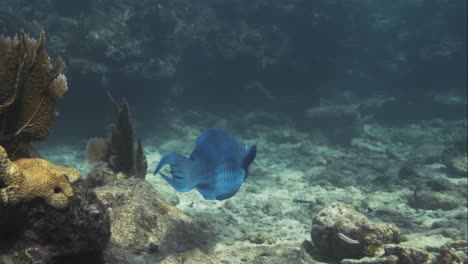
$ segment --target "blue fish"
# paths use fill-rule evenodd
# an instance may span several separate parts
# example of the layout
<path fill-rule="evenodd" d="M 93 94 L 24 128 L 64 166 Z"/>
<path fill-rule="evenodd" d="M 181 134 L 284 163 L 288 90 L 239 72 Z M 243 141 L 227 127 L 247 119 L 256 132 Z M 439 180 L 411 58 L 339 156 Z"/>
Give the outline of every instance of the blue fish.
<path fill-rule="evenodd" d="M 237 139 L 221 130 L 211 128 L 202 133 L 196 141 L 195 148 L 189 158 L 175 152 L 168 152 L 163 156 L 155 170 L 154 175 L 160 173 L 165 180 L 174 188 L 180 192 L 187 192 L 195 188 L 198 190 L 205 200 L 222 200 L 227 199 L 235 195 L 248 175 L 248 168 L 256 156 L 256 145 L 248 147 Z M 166 165 L 170 165 L 172 178 L 168 177 L 159 171 Z"/>

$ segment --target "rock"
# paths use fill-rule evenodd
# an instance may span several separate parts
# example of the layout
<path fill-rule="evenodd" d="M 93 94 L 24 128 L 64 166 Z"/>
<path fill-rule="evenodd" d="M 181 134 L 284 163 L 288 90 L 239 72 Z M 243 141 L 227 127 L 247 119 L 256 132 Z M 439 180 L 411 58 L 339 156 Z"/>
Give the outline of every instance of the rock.
<path fill-rule="evenodd" d="M 85 182 L 88 187 L 91 188 L 102 186 L 114 180 L 115 180 L 116 176 L 113 171 L 109 168 L 108 168 L 106 164 L 102 164 L 98 166 L 97 166 L 90 172 L 86 178 Z"/>
<path fill-rule="evenodd" d="M 462 186 L 458 186 L 445 179 L 438 179 L 434 180 L 430 180 L 418 185 L 414 192 L 413 199 L 411 205 L 416 208 L 424 209 L 429 210 L 437 210 L 439 209 L 447 211 L 447 210 L 451 210 L 460 206 L 466 205 L 467 189 Z"/>
<path fill-rule="evenodd" d="M 464 263 L 462 260 L 462 258 L 458 256 L 454 249 L 448 248 L 442 248 L 440 254 L 438 258 L 438 263 L 451 263 L 458 264 Z"/>
<path fill-rule="evenodd" d="M 456 240 L 458 241 L 454 241 L 447 243 L 442 247 L 441 248 L 440 253 L 438 258 L 440 263 L 468 263 L 468 258 L 467 254 L 468 250 L 468 245 L 467 241 L 463 240 Z"/>
<path fill-rule="evenodd" d="M 308 129 L 320 131 L 329 139 L 331 143 L 338 144 L 349 144 L 353 138 L 358 137 L 363 130 L 363 126 L 360 114 L 355 107 L 349 106 L 328 106 L 324 107 L 319 107 L 308 109 L 305 114 L 306 117 L 312 125 L 309 126 Z"/>
<path fill-rule="evenodd" d="M 1 244 L 9 245 L 6 249 L 2 246 L 0 252 L 0 264 L 2 259 L 14 259 L 13 263 L 78 263 L 72 260 L 79 260 L 83 263 L 93 259 L 99 259 L 110 238 L 110 221 L 106 209 L 93 192 L 86 188 L 82 181 L 73 184 L 74 195 L 65 209 L 57 209 L 39 200 L 35 200 L 20 207 L 11 208 L 4 208 L 0 210 Z M 4 227 L 8 228 L 15 227 L 8 232 Z M 6 218 L 7 224 L 3 223 Z"/>
<path fill-rule="evenodd" d="M 398 257 L 393 255 L 389 256 L 375 257 L 366 257 L 359 259 L 344 259 L 339 263 L 342 264 L 394 264 L 398 263 Z"/>
<path fill-rule="evenodd" d="M 371 222 L 369 219 L 351 207 L 342 203 L 333 203 L 324 208 L 314 217 L 313 222 L 311 235 L 314 245 L 319 249 L 321 253 L 327 256 L 339 259 L 346 258 L 361 258 L 367 255 L 373 255 L 375 250 L 381 245 L 391 243 L 399 243 L 400 239 L 400 233 L 397 227 L 391 224 Z"/>
<path fill-rule="evenodd" d="M 372 257 L 368 257 L 360 259 L 345 259 L 340 262 L 340 264 L 396 264 L 400 263 L 411 264 L 431 264 L 436 263 L 436 257 L 428 252 L 420 249 L 399 245 L 390 244 L 384 246 L 384 253 L 382 256 Z"/>
<path fill-rule="evenodd" d="M 400 245 L 386 245 L 384 248 L 386 256 L 390 255 L 397 256 L 399 260 L 395 263 L 422 264 L 426 264 L 435 263 L 436 257 L 428 252 L 424 250 L 412 247 Z"/>
<path fill-rule="evenodd" d="M 450 146 L 445 149 L 442 155 L 443 162 L 446 166 L 450 172 L 449 176 L 460 178 L 466 178 L 467 176 L 468 167 L 467 144 L 468 144 L 466 139 L 457 141 Z"/>
<path fill-rule="evenodd" d="M 202 255 L 211 250 L 212 242 L 212 237 L 192 224 L 190 218 L 181 211 L 167 203 L 148 182 L 134 178 L 118 179 L 114 179 L 105 185 L 94 188 L 99 199 L 108 209 L 111 221 L 111 229 L 112 235 L 110 243 L 104 254 L 106 263 L 141 263 L 159 263 L 168 256 L 176 256 L 191 254 L 196 251 L 200 251 Z M 149 252 L 148 247 L 151 243 L 158 246 L 157 252 Z"/>
<path fill-rule="evenodd" d="M 458 264 L 465 263 L 466 259 L 465 259 L 459 255 L 467 256 L 463 252 L 466 248 L 466 241 L 461 240 L 457 241 L 447 242 L 449 239 L 439 236 L 432 236 L 416 235 L 417 234 L 406 237 L 409 240 L 399 244 L 388 244 L 383 246 L 383 253 L 374 257 L 367 257 L 359 259 L 343 259 L 339 264 L 397 264 L 401 263 L 416 264 L 424 264 L 447 263 Z"/>
<path fill-rule="evenodd" d="M 408 246 L 425 250 L 429 252 L 437 252 L 446 244 L 450 241 L 452 240 L 452 239 L 444 237 L 445 236 L 439 234 L 435 235 L 425 235 L 417 233 L 413 234 L 405 235 L 404 239 L 407 240 L 404 242 L 400 244 Z"/>
<path fill-rule="evenodd" d="M 444 144 L 440 144 L 429 142 L 431 143 L 425 142 L 411 150 L 410 154 L 408 156 L 410 160 L 406 163 L 409 165 L 420 164 L 432 164 L 440 161 L 443 152 L 445 148 Z M 417 139 L 413 140 L 407 140 L 402 142 L 418 142 L 415 140 L 419 139 L 420 140 L 427 137 L 423 135 L 415 135 Z M 417 131 L 419 130 L 413 129 Z"/>

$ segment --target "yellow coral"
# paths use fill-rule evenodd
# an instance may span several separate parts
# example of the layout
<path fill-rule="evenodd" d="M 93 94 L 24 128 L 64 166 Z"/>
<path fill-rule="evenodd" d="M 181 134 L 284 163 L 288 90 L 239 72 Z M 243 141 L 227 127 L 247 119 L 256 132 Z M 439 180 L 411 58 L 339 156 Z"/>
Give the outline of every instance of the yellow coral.
<path fill-rule="evenodd" d="M 0 198 L 6 204 L 16 204 L 20 202 L 28 201 L 38 197 L 43 199 L 48 204 L 57 208 L 65 208 L 68 204 L 70 199 L 73 195 L 73 190 L 70 183 L 76 181 L 79 177 L 79 172 L 74 169 L 58 166 L 51 163 L 46 160 L 38 158 L 26 159 L 20 159 L 13 162 L 9 161 L 6 151 L 0 146 L 0 179 L 6 187 L 2 189 Z"/>

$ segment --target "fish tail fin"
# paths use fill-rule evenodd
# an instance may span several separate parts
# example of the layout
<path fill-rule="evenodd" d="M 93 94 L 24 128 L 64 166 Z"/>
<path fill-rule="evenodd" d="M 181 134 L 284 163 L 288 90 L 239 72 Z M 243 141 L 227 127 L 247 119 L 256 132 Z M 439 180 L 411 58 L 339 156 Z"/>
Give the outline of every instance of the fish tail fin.
<path fill-rule="evenodd" d="M 194 188 L 196 184 L 196 182 L 193 176 L 193 161 L 186 157 L 178 153 L 174 152 L 169 152 L 163 156 L 155 170 L 154 175 L 158 173 L 175 189 L 180 192 L 187 192 Z M 167 176 L 159 171 L 166 165 L 170 165 L 171 169 L 172 178 Z"/>

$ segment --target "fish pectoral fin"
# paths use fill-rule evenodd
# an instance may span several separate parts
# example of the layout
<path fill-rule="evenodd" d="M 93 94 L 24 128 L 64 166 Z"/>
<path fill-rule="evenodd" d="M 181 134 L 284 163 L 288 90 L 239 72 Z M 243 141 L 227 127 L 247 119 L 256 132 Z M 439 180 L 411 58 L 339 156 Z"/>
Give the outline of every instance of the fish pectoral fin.
<path fill-rule="evenodd" d="M 154 175 L 159 174 L 175 189 L 180 192 L 187 192 L 194 188 L 196 184 L 196 180 L 194 176 L 193 167 L 193 161 L 186 157 L 178 153 L 174 152 L 170 152 L 165 154 L 159 163 L 155 170 Z M 171 169 L 171 173 L 172 177 L 169 177 L 161 172 L 159 171 L 166 165 L 170 165 Z"/>
<path fill-rule="evenodd" d="M 246 153 L 245 157 L 244 158 L 243 163 L 244 169 L 247 169 L 251 163 L 252 163 L 255 158 L 257 150 L 257 149 L 256 145 L 254 145 L 250 147 Z"/>

